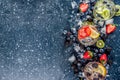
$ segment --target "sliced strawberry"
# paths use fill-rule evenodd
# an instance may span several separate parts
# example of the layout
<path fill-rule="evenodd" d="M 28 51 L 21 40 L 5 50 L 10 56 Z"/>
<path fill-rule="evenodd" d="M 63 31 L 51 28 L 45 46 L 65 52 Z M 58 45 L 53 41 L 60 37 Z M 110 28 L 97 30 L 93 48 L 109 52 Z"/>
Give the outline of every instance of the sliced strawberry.
<path fill-rule="evenodd" d="M 90 26 L 86 26 L 85 31 L 86 32 L 89 37 L 91 33 L 91 32 L 90 28 L 88 27 Z"/>
<path fill-rule="evenodd" d="M 111 24 L 107 24 L 109 25 L 106 25 L 106 33 L 109 34 L 115 31 L 116 30 L 116 26 Z"/>
<path fill-rule="evenodd" d="M 83 58 L 86 59 L 90 59 L 94 56 L 93 55 L 91 51 L 87 51 L 83 54 Z"/>
<path fill-rule="evenodd" d="M 100 58 L 100 62 L 104 64 L 107 62 L 107 58 L 108 59 L 106 54 L 105 53 L 101 55 Z"/>
<path fill-rule="evenodd" d="M 89 5 L 86 3 L 81 3 L 79 7 L 80 11 L 82 12 L 86 12 L 88 9 Z"/>
<path fill-rule="evenodd" d="M 91 32 L 90 28 L 88 27 L 90 26 L 83 26 L 83 28 L 80 28 L 78 31 L 78 37 L 79 41 L 81 39 L 87 38 L 86 37 L 90 36 Z"/>

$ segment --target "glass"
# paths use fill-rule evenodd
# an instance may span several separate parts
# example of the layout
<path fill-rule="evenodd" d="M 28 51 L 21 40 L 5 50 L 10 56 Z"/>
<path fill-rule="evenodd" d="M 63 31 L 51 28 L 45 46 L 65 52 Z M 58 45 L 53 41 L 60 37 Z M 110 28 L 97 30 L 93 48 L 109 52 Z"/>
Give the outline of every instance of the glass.
<path fill-rule="evenodd" d="M 87 26 L 89 26 L 89 27 L 91 30 L 91 34 L 88 36 L 84 38 L 78 38 L 81 44 L 85 46 L 89 46 L 94 45 L 97 41 L 99 37 L 100 34 L 99 33 L 97 29 L 94 25 L 87 24 L 83 24 L 83 25 L 78 31 L 78 36 L 82 34 L 85 35 L 83 33 L 79 33 L 79 30 L 83 29 Z"/>
<path fill-rule="evenodd" d="M 98 20 L 107 20 L 112 18 L 115 14 L 116 10 L 114 2 L 111 0 L 101 0 L 97 1 L 94 7 L 93 13 L 94 17 Z"/>
<path fill-rule="evenodd" d="M 96 62 L 90 62 L 85 66 L 84 71 L 84 73 L 87 80 L 95 80 L 93 79 L 98 80 L 105 80 L 106 73 L 107 71 L 105 67 L 100 63 Z M 88 75 L 89 72 L 90 75 Z M 94 65 L 94 66 L 93 67 L 93 65 Z M 97 65 L 97 66 L 96 67 L 96 65 Z"/>

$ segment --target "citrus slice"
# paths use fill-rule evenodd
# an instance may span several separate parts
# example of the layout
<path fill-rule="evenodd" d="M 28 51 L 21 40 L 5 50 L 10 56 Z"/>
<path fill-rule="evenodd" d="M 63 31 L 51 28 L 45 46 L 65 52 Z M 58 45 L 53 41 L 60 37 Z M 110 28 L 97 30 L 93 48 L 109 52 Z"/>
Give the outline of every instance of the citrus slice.
<path fill-rule="evenodd" d="M 90 27 L 91 32 L 90 37 L 96 39 L 94 38 L 98 38 L 100 35 L 97 31 Z"/>
<path fill-rule="evenodd" d="M 110 17 L 110 10 L 106 8 L 105 8 L 101 14 L 101 16 L 105 19 L 109 19 Z"/>
<path fill-rule="evenodd" d="M 100 73 L 104 76 L 106 76 L 107 71 L 105 67 L 101 64 L 99 64 L 98 67 L 98 71 L 96 71 Z"/>
<path fill-rule="evenodd" d="M 120 16 L 120 5 L 116 5 L 116 9 L 118 9 L 118 11 L 116 11 L 115 16 Z"/>
<path fill-rule="evenodd" d="M 102 14 L 103 12 L 104 7 L 100 7 L 99 8 L 98 7 L 96 11 L 98 14 Z"/>
<path fill-rule="evenodd" d="M 96 45 L 98 48 L 102 48 L 106 45 L 105 44 L 103 40 L 98 40 L 96 44 Z"/>

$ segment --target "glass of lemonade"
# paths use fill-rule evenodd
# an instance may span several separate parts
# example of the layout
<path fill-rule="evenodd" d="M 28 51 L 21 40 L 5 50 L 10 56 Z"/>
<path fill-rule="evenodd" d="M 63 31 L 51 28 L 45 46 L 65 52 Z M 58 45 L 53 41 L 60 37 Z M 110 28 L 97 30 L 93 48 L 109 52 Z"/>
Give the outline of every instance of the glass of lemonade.
<path fill-rule="evenodd" d="M 105 80 L 105 79 L 107 72 L 106 68 L 100 63 L 96 62 L 90 62 L 85 66 L 84 70 L 84 73 L 87 80 Z"/>
<path fill-rule="evenodd" d="M 88 24 L 83 24 L 81 28 L 79 28 L 78 33 L 78 39 L 82 45 L 86 46 L 90 46 L 95 44 L 97 41 L 100 35 L 97 29 L 94 25 Z"/>
<path fill-rule="evenodd" d="M 114 2 L 111 0 L 98 0 L 95 5 L 94 8 L 93 13 L 94 17 L 98 20 L 107 20 L 112 18 L 115 14 L 115 10 L 116 10 Z"/>

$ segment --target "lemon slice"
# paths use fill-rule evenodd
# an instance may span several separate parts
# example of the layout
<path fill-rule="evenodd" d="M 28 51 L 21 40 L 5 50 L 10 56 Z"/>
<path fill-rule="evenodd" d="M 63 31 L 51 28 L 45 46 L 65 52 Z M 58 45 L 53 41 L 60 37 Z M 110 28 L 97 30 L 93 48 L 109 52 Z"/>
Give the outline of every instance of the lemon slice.
<path fill-rule="evenodd" d="M 90 27 L 91 32 L 90 37 L 96 39 L 94 38 L 98 38 L 100 35 L 98 32 Z"/>
<path fill-rule="evenodd" d="M 105 19 L 109 19 L 110 17 L 110 10 L 105 8 L 101 14 L 101 16 Z"/>
<path fill-rule="evenodd" d="M 116 9 L 118 9 L 118 11 L 116 11 L 115 16 L 120 16 L 120 5 L 116 5 Z"/>
<path fill-rule="evenodd" d="M 98 72 L 99 72 L 104 76 L 106 76 L 107 71 L 105 67 L 101 64 L 99 64 L 98 68 Z"/>
<path fill-rule="evenodd" d="M 107 73 L 107 71 L 105 67 L 101 64 L 99 62 L 98 67 L 99 68 L 95 68 L 94 71 L 99 73 L 103 75 L 105 77 Z"/>
<path fill-rule="evenodd" d="M 96 11 L 98 14 L 102 14 L 103 12 L 104 7 L 100 7 L 99 8 L 98 7 Z"/>

